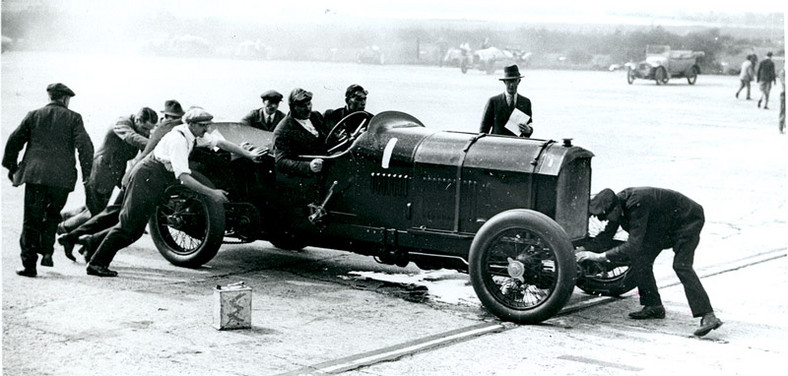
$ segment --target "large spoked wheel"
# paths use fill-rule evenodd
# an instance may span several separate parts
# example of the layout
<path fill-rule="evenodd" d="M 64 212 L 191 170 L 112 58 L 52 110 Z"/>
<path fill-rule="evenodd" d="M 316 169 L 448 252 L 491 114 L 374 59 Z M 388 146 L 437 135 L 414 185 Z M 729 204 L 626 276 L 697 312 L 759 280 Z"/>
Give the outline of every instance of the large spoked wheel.
<path fill-rule="evenodd" d="M 666 71 L 664 67 L 658 67 L 655 73 L 655 80 L 657 85 L 667 84 L 669 78 Z"/>
<path fill-rule="evenodd" d="M 576 275 L 576 264 L 572 245 L 565 232 L 555 221 L 543 214 L 531 210 L 515 209 L 498 214 L 483 225 L 472 242 L 469 259 L 469 272 L 473 287 L 482 304 L 492 313 L 504 320 L 522 324 L 538 323 L 550 318 L 560 311 L 569 299 L 574 288 Z"/>
<path fill-rule="evenodd" d="M 329 148 L 327 152 L 331 155 L 342 152 L 351 146 L 353 141 L 364 131 L 366 130 L 370 119 L 373 117 L 373 114 L 365 111 L 356 111 L 344 117 L 332 127 L 325 139 L 326 144 Z M 347 126 L 352 124 L 352 127 Z"/>
<path fill-rule="evenodd" d="M 687 74 L 687 80 L 689 85 L 694 85 L 696 82 L 698 74 L 698 68 L 694 66 L 690 68 L 688 73 Z"/>
<path fill-rule="evenodd" d="M 150 220 L 151 237 L 162 256 L 174 265 L 186 267 L 198 267 L 210 261 L 217 253 L 223 241 L 225 226 L 225 211 L 222 205 L 179 184 L 168 188 L 166 201 L 158 207 L 155 213 Z"/>
<path fill-rule="evenodd" d="M 635 80 L 635 74 L 634 70 L 630 67 L 627 71 L 627 83 L 631 85 Z"/>

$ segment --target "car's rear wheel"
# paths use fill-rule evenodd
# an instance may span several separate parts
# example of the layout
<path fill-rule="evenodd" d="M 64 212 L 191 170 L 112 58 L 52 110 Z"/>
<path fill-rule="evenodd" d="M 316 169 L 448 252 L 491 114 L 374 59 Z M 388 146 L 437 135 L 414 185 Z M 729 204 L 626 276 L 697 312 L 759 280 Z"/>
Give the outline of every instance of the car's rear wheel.
<path fill-rule="evenodd" d="M 468 65 L 467 60 L 463 58 L 461 61 L 460 66 L 461 71 L 463 74 L 467 73 L 468 69 Z"/>
<path fill-rule="evenodd" d="M 482 304 L 492 313 L 504 320 L 522 324 L 538 323 L 550 318 L 560 311 L 571 296 L 575 284 L 576 266 L 572 245 L 566 233 L 555 221 L 543 214 L 531 210 L 515 209 L 498 214 L 484 224 L 475 237 L 470 248 L 469 263 L 469 273 L 473 287 Z"/>
<path fill-rule="evenodd" d="M 151 232 L 151 238 L 162 256 L 174 265 L 186 267 L 198 267 L 210 261 L 217 253 L 223 241 L 225 226 L 225 213 L 224 206 L 182 185 L 178 184 L 168 188 L 166 201 L 157 207 L 156 211 L 149 221 Z"/>
<path fill-rule="evenodd" d="M 631 85 L 635 80 L 635 73 L 634 71 L 630 66 L 627 71 L 627 83 Z"/>
<path fill-rule="evenodd" d="M 698 74 L 698 68 L 693 66 L 689 70 L 688 74 L 687 75 L 687 80 L 690 85 L 694 85 L 696 82 Z"/>

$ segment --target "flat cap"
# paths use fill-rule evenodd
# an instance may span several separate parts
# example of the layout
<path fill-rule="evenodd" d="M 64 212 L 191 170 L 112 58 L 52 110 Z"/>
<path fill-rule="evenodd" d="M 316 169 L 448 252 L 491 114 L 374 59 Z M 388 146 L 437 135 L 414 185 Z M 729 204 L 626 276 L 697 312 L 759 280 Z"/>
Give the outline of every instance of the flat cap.
<path fill-rule="evenodd" d="M 61 83 L 54 83 L 47 86 L 47 92 L 54 93 L 60 93 L 68 95 L 73 97 L 75 94 L 72 90 L 65 85 Z"/>
<path fill-rule="evenodd" d="M 213 115 L 212 115 L 203 109 L 198 107 L 195 107 L 188 110 L 183 117 L 183 121 L 187 123 L 196 123 L 209 122 L 213 119 Z"/>
<path fill-rule="evenodd" d="M 297 103 L 309 101 L 312 99 L 312 93 L 300 88 L 296 88 L 290 93 L 289 98 L 289 103 Z"/>
<path fill-rule="evenodd" d="M 361 92 L 365 95 L 369 94 L 368 93 L 361 85 L 356 84 L 352 84 L 346 89 L 345 98 L 349 98 L 357 92 Z"/>
<path fill-rule="evenodd" d="M 614 191 L 608 188 L 605 188 L 594 196 L 589 203 L 589 213 L 595 216 L 606 215 L 611 211 L 617 200 L 617 197 Z"/>
<path fill-rule="evenodd" d="M 267 100 L 273 102 L 281 102 L 283 98 L 282 94 L 274 90 L 268 90 L 261 94 L 260 96 L 263 100 Z"/>

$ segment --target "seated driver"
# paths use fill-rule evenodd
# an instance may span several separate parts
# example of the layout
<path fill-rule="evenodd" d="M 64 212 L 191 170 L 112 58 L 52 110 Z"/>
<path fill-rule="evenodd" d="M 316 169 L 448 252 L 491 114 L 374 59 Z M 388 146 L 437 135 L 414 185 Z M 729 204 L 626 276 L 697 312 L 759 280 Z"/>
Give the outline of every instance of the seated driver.
<path fill-rule="evenodd" d="M 358 84 L 352 84 L 346 89 L 345 96 L 345 100 L 346 106 L 339 108 L 326 110 L 324 116 L 326 127 L 329 131 L 345 117 L 355 112 L 361 111 L 365 111 L 368 91 Z M 358 115 L 357 117 L 349 119 L 344 123 L 344 129 L 336 131 L 337 138 L 340 139 L 355 132 L 358 127 L 367 119 Z M 335 140 L 332 140 L 328 142 L 330 144 Z"/>
<path fill-rule="evenodd" d="M 304 159 L 298 157 L 301 155 L 311 155 L 316 156 L 328 154 L 325 142 L 328 131 L 325 126 L 322 115 L 318 112 L 312 111 L 312 93 L 300 88 L 295 88 L 288 97 L 288 103 L 290 111 L 274 130 L 274 154 L 277 171 L 290 175 L 310 176 L 319 173 L 323 166 L 323 158 Z"/>

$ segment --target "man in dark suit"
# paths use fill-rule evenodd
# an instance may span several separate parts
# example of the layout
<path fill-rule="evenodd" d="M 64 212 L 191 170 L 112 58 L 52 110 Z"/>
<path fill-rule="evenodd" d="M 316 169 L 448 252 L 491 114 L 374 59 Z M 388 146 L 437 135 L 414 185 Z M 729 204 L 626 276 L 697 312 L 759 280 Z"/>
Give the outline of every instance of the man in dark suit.
<path fill-rule="evenodd" d="M 332 131 L 333 127 L 349 114 L 360 111 L 365 111 L 367 96 L 368 92 L 361 86 L 356 84 L 352 84 L 346 89 L 345 98 L 346 106 L 339 108 L 326 110 L 323 116 L 327 130 Z M 352 134 L 361 124 L 363 117 L 349 119 L 344 125 L 343 129 L 335 133 L 338 138 L 342 138 L 343 135 Z M 328 143 L 331 144 L 333 140 L 329 140 Z"/>
<path fill-rule="evenodd" d="M 309 160 L 300 159 L 299 155 L 325 155 L 327 151 L 325 140 L 328 132 L 324 124 L 322 114 L 312 111 L 312 93 L 300 88 L 296 88 L 290 93 L 289 100 L 290 113 L 279 123 L 274 132 L 274 151 L 277 173 L 281 172 L 290 175 L 310 176 L 318 173 L 323 169 L 323 158 L 316 158 Z"/>
<path fill-rule="evenodd" d="M 151 130 L 158 121 L 158 115 L 154 110 L 148 107 L 144 107 L 135 114 L 120 117 L 112 127 L 106 132 L 103 144 L 97 151 L 93 161 L 93 168 L 86 187 L 86 205 L 92 215 L 98 214 L 106 207 L 114 188 L 121 186 L 121 180 L 126 170 L 127 163 L 146 147 Z"/>
<path fill-rule="evenodd" d="M 36 265 L 39 253 L 43 256 L 41 262 L 42 266 L 53 266 L 52 257 L 57 225 L 61 218 L 60 212 L 65 205 L 68 195 L 74 188 L 77 178 L 75 150 L 79 153 L 80 168 L 84 179 L 91 174 L 93 150 L 93 145 L 86 131 L 80 114 L 68 109 L 70 98 L 75 95 L 73 91 L 61 83 L 49 84 L 47 89 L 51 102 L 42 108 L 29 112 L 18 127 L 10 135 L 6 145 L 2 163 L 9 171 L 9 176 L 15 185 L 25 184 L 25 204 L 22 234 L 20 238 L 21 256 L 23 267 L 15 272 L 19 275 L 34 278 L 37 274 Z M 26 149 L 22 162 L 18 163 L 18 156 L 22 148 Z"/>
<path fill-rule="evenodd" d="M 269 90 L 261 94 L 261 98 L 263 102 L 263 107 L 252 110 L 241 120 L 241 123 L 260 129 L 268 131 L 273 131 L 278 124 L 286 115 L 278 109 L 279 104 L 283 98 L 282 94 L 273 90 Z"/>
<path fill-rule="evenodd" d="M 531 101 L 527 98 L 516 93 L 522 77 L 516 64 L 504 68 L 505 76 L 499 79 L 504 82 L 506 89 L 503 93 L 490 98 L 486 104 L 479 132 L 500 135 L 504 135 L 524 137 L 530 137 L 533 132 L 532 123 L 532 116 Z M 528 119 L 524 121 L 517 121 L 512 123 L 510 127 L 506 127 L 515 109 L 527 115 Z"/>
<path fill-rule="evenodd" d="M 608 223 L 603 231 L 596 237 L 596 241 L 607 242 L 614 236 L 619 226 L 629 233 L 627 242 L 601 253 L 593 253 L 579 247 L 576 257 L 578 262 L 586 261 L 605 262 L 612 261 L 631 262 L 631 271 L 636 279 L 642 310 L 630 313 L 629 317 L 633 319 L 661 319 L 665 317 L 665 312 L 653 273 L 653 263 L 663 249 L 672 248 L 674 252 L 673 268 L 683 285 L 693 317 L 701 317 L 700 327 L 693 334 L 702 336 L 721 326 L 722 322 L 715 315 L 708 296 L 693 268 L 694 255 L 705 220 L 702 206 L 680 193 L 667 189 L 648 187 L 626 188 L 617 194 L 610 189 L 604 189 L 589 202 L 589 213 Z"/>
<path fill-rule="evenodd" d="M 758 108 L 760 108 L 763 102 L 763 109 L 768 109 L 769 95 L 773 84 L 776 84 L 776 72 L 774 63 L 772 60 L 773 53 L 770 50 L 767 54 L 765 59 L 759 63 L 756 74 L 756 82 L 760 84 L 761 95 L 757 103 Z"/>

